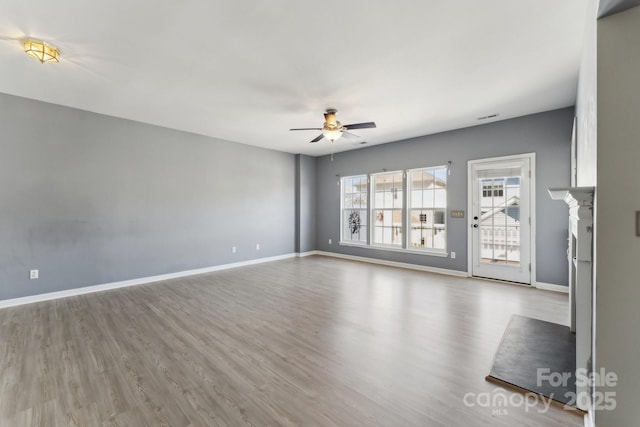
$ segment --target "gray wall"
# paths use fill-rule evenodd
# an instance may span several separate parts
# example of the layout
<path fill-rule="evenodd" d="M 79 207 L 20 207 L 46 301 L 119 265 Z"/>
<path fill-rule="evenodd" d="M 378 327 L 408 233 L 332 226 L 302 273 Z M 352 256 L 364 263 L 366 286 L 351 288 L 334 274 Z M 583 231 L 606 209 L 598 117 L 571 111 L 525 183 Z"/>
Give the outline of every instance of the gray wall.
<path fill-rule="evenodd" d="M 598 18 L 602 18 L 607 16 L 627 10 L 634 7 L 640 6 L 640 0 L 600 0 L 598 8 Z"/>
<path fill-rule="evenodd" d="M 0 94 L 0 293 L 0 300 L 174 272 L 294 252 L 295 155 L 243 145 L 16 97 Z M 40 269 L 40 280 L 28 280 L 28 271 L 32 268 Z M 237 253 L 231 253 L 231 246 L 237 246 Z"/>
<path fill-rule="evenodd" d="M 640 259 L 640 237 L 636 236 L 635 213 L 640 210 L 640 176 L 637 171 L 640 154 L 640 87 L 638 80 L 640 73 L 640 56 L 637 51 L 640 44 L 640 6 L 599 20 L 597 25 L 598 43 L 597 47 L 598 65 L 598 133 L 597 216 L 596 325 L 596 366 L 618 374 L 619 384 L 611 388 L 598 388 L 599 392 L 615 392 L 616 407 L 614 411 L 596 411 L 597 426 L 625 426 L 638 425 L 638 397 L 640 393 L 640 308 L 640 291 L 638 263 Z"/>
<path fill-rule="evenodd" d="M 305 252 L 316 250 L 316 158 L 304 155 L 296 155 L 296 252 L 300 253 Z"/>
<path fill-rule="evenodd" d="M 338 177 L 365 173 L 430 166 L 445 165 L 449 160 L 453 162 L 448 184 L 449 194 L 449 210 L 467 210 L 467 164 L 468 160 L 532 152 L 536 153 L 537 170 L 536 191 L 537 225 L 537 281 L 567 286 L 568 274 L 566 251 L 568 212 L 565 204 L 550 199 L 546 188 L 568 186 L 570 173 L 570 144 L 573 114 L 573 107 L 434 135 L 336 154 L 332 163 L 329 156 L 318 158 L 317 165 L 318 206 L 317 229 L 318 250 L 417 264 L 462 271 L 467 271 L 467 219 L 455 219 L 448 217 L 448 251 L 456 251 L 457 259 L 418 255 L 338 245 L 340 233 L 339 220 L 339 188 L 336 184 Z M 332 239 L 334 244 L 328 245 L 328 239 Z"/>

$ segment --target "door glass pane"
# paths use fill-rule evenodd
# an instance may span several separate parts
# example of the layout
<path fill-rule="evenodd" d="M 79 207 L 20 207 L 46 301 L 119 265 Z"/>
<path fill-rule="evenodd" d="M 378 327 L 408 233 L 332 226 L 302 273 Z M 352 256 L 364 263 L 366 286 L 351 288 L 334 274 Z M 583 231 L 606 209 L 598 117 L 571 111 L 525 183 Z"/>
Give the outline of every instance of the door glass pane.
<path fill-rule="evenodd" d="M 520 226 L 515 226 L 513 227 L 507 227 L 506 231 L 507 235 L 507 261 L 509 265 L 520 266 Z"/>
<path fill-rule="evenodd" d="M 520 177 L 505 177 L 503 178 L 488 178 L 479 180 L 480 189 L 480 212 L 479 229 L 480 262 L 485 263 L 520 266 Z"/>
<path fill-rule="evenodd" d="M 512 205 L 519 205 L 520 203 L 519 199 L 520 197 L 520 188 L 518 187 L 507 187 L 506 192 L 506 196 L 507 200 L 509 200 Z"/>

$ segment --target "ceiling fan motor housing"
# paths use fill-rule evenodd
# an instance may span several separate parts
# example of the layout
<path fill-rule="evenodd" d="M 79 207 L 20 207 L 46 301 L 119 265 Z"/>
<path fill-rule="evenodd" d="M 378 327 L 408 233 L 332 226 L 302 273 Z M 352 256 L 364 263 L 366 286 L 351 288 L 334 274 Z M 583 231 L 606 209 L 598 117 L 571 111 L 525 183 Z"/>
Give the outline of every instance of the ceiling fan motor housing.
<path fill-rule="evenodd" d="M 325 119 L 324 128 L 328 130 L 333 130 L 341 128 L 342 126 L 336 117 L 337 110 L 333 109 L 328 109 L 324 115 Z"/>

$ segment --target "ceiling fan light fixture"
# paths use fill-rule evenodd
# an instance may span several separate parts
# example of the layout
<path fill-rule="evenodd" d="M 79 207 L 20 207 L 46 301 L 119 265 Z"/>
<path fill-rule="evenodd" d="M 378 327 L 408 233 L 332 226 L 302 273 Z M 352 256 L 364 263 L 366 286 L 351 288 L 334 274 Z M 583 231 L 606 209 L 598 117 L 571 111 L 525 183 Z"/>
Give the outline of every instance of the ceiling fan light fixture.
<path fill-rule="evenodd" d="M 59 60 L 60 51 L 56 47 L 49 45 L 43 41 L 32 39 L 27 39 L 24 43 L 24 47 L 25 53 L 37 59 L 42 63 L 49 62 L 57 63 Z"/>
<path fill-rule="evenodd" d="M 323 129 L 322 133 L 324 137 L 332 142 L 333 142 L 342 136 L 342 131 L 339 129 Z"/>
<path fill-rule="evenodd" d="M 337 110 L 328 108 L 324 114 L 325 121 L 322 128 L 293 128 L 289 131 L 318 130 L 322 131 L 322 133 L 309 142 L 312 143 L 316 143 L 324 139 L 326 139 L 333 143 L 336 140 L 345 134 L 345 138 L 358 138 L 358 136 L 348 132 L 352 129 L 364 129 L 375 128 L 376 124 L 373 122 L 367 122 L 343 125 L 337 120 L 336 116 Z"/>
<path fill-rule="evenodd" d="M 336 116 L 337 110 L 333 109 L 328 109 L 324 115 L 325 117 L 325 126 L 332 128 L 339 127 L 339 123 L 337 120 Z"/>

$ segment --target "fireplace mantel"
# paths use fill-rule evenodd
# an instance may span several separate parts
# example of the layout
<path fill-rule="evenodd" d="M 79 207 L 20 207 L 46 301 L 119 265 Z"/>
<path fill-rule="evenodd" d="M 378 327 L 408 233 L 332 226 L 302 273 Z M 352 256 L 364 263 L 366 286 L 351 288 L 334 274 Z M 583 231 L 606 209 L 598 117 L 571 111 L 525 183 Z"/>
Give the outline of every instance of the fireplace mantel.
<path fill-rule="evenodd" d="M 592 343 L 593 323 L 593 219 L 594 187 L 572 187 L 570 188 L 549 188 L 548 192 L 553 200 L 563 200 L 569 207 L 569 243 L 567 252 L 569 264 L 570 327 L 572 332 L 576 332 L 576 368 L 585 368 L 591 373 L 591 361 L 593 350 Z M 589 400 L 590 392 L 588 387 L 580 385 L 576 390 L 579 395 L 585 395 Z M 586 410 L 591 406 L 578 399 L 580 409 Z"/>
<path fill-rule="evenodd" d="M 570 207 L 581 206 L 592 206 L 594 197 L 594 187 L 570 187 L 566 188 L 549 188 L 548 191 L 553 200 L 564 200 Z"/>

